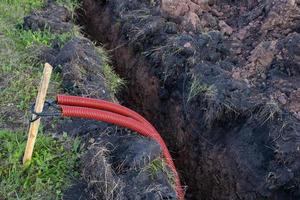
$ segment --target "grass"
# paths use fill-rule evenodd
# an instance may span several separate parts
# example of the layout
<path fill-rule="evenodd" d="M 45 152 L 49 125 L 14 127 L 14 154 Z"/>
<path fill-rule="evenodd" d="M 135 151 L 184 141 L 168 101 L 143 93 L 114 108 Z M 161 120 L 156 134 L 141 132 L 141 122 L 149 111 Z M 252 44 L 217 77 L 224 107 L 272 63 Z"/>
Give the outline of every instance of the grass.
<path fill-rule="evenodd" d="M 149 165 L 149 167 L 148 165 L 150 171 L 153 176 L 157 175 L 159 172 L 164 171 L 165 167 L 166 167 L 165 164 L 164 160 L 160 158 L 158 158 L 153 160 L 152 160 Z"/>
<path fill-rule="evenodd" d="M 110 59 L 104 49 L 100 47 L 96 47 L 96 50 L 100 57 L 101 57 L 103 64 L 103 74 L 105 78 L 107 86 L 112 94 L 112 97 L 115 101 L 115 94 L 116 94 L 126 85 L 126 81 L 123 79 L 117 74 L 115 72 L 113 68 L 110 64 Z"/>
<path fill-rule="evenodd" d="M 43 69 L 44 64 L 39 61 L 38 56 L 40 52 L 40 48 L 44 46 L 51 47 L 53 41 L 59 41 L 60 45 L 64 45 L 71 38 L 79 34 L 76 26 L 73 31 L 67 33 L 57 34 L 52 33 L 46 28 L 40 31 L 23 30 L 21 25 L 25 16 L 35 9 L 40 9 L 44 4 L 44 0 L 1 0 L 0 5 L 0 115 L 0 199 L 10 200 L 11 199 L 61 199 L 63 190 L 69 186 L 71 182 L 69 177 L 76 176 L 76 161 L 79 155 L 78 151 L 79 141 L 65 136 L 64 142 L 54 139 L 50 136 L 39 134 L 31 164 L 25 168 L 21 165 L 21 160 L 26 144 L 26 134 L 24 134 L 27 123 L 26 119 L 20 126 L 13 125 L 7 127 L 18 131 L 9 131 L 2 129 L 8 125 L 13 124 L 12 121 L 22 121 L 19 116 L 26 116 L 30 103 L 34 101 L 37 93 L 37 87 L 39 83 Z M 112 93 L 116 93 L 124 82 L 113 71 L 107 59 L 105 62 L 104 73 Z M 47 98 L 51 98 L 61 90 L 61 81 L 60 74 L 55 72 L 52 76 Z M 57 0 L 58 3 L 64 5 L 74 14 L 75 10 L 79 5 L 77 0 Z M 67 145 L 72 148 L 66 148 Z M 101 55 L 105 55 L 103 51 Z"/>
<path fill-rule="evenodd" d="M 81 8 L 80 7 L 80 0 L 56 0 L 56 2 L 60 5 L 66 7 L 72 14 L 72 16 L 73 18 L 76 10 L 77 9 Z"/>
<path fill-rule="evenodd" d="M 50 47 L 53 41 L 58 41 L 62 45 L 78 33 L 75 27 L 73 31 L 67 33 L 57 34 L 51 33 L 49 29 L 34 32 L 30 30 L 23 30 L 20 26 L 23 22 L 23 18 L 33 10 L 41 8 L 44 4 L 44 0 L 2 0 L 0 3 L 0 81 L 0 107 L 5 107 L 9 104 L 13 104 L 18 110 L 18 112 L 24 112 L 25 115 L 28 107 L 36 95 L 37 91 L 36 90 L 43 68 L 43 63 L 39 62 L 37 58 L 41 46 L 46 46 Z M 60 84 L 61 82 L 59 74 L 54 74 L 51 81 L 50 89 L 50 93 L 55 93 L 60 90 Z M 58 0 L 60 4 L 64 4 L 74 12 L 74 9 L 79 5 L 77 1 L 71 0 L 64 1 Z M 0 128 L 2 123 L 8 123 L 3 117 L 0 122 Z M 4 111 L 0 109 L 0 115 L 5 116 Z M 9 111 L 5 111 L 7 115 L 13 115 L 13 113 L 9 113 Z"/>
<path fill-rule="evenodd" d="M 112 67 L 108 64 L 107 63 L 103 65 L 103 70 L 104 76 L 107 81 L 107 84 L 109 88 L 113 95 L 117 94 L 125 85 L 125 81 L 118 75 L 114 72 Z"/>
<path fill-rule="evenodd" d="M 258 118 L 260 122 L 260 125 L 262 125 L 270 121 L 274 120 L 274 119 L 282 114 L 282 112 L 279 105 L 278 104 L 274 99 L 271 99 L 263 105 L 261 107 L 258 111 Z"/>
<path fill-rule="evenodd" d="M 192 79 L 188 95 L 187 102 L 189 102 L 193 99 L 199 95 L 204 93 L 207 98 L 211 97 L 215 95 L 216 91 L 215 87 L 212 85 L 210 86 L 202 83 L 201 78 L 198 76 L 194 76 Z"/>
<path fill-rule="evenodd" d="M 29 166 L 25 167 L 21 164 L 22 157 L 26 143 L 26 137 L 25 133 L 4 131 L 0 131 L 0 139 L 1 143 L 0 150 L 0 199 L 20 199 L 24 200 L 45 199 L 61 199 L 62 193 L 71 183 L 71 177 L 76 175 L 76 161 L 79 157 L 80 141 L 76 139 L 65 138 L 66 141 L 62 141 L 40 134 L 37 140 L 32 162 Z M 68 148 L 63 146 L 68 143 Z"/>
<path fill-rule="evenodd" d="M 10 36 L 13 38 L 15 37 L 17 42 L 20 44 L 20 48 L 24 47 L 28 49 L 30 47 L 34 45 L 42 45 L 46 46 L 51 47 L 53 41 L 57 41 L 61 46 L 71 39 L 75 34 L 77 34 L 74 29 L 74 32 L 68 32 L 60 34 L 55 34 L 51 33 L 49 28 L 48 30 L 47 27 L 45 30 L 41 31 L 35 31 L 19 29 Z"/>
<path fill-rule="evenodd" d="M 11 199 L 61 199 L 63 190 L 71 184 L 70 177 L 76 176 L 76 161 L 79 155 L 78 151 L 79 145 L 79 141 L 68 137 L 64 137 L 64 142 L 52 138 L 43 134 L 39 134 L 31 164 L 25 168 L 21 163 L 21 159 L 25 149 L 26 141 L 25 127 L 28 125 L 25 119 L 23 126 L 11 127 L 20 131 L 13 132 L 2 129 L 14 121 L 20 121 L 20 116 L 26 115 L 29 106 L 36 96 L 37 88 L 43 69 L 43 64 L 37 58 L 42 46 L 51 47 L 53 41 L 57 41 L 62 45 L 70 39 L 77 33 L 75 29 L 71 32 L 60 34 L 51 33 L 49 29 L 34 32 L 30 30 L 23 30 L 21 26 L 24 16 L 28 15 L 33 10 L 41 8 L 44 4 L 44 0 L 0 0 L 0 108 L 0 139 L 1 143 L 0 148 L 0 199 L 10 200 Z M 55 73 L 52 75 L 48 98 L 53 96 L 60 90 L 61 80 L 59 73 Z M 62 4 L 65 2 L 67 7 L 74 10 L 78 4 L 74 1 L 69 0 L 65 1 L 58 2 Z"/>
<path fill-rule="evenodd" d="M 156 179 L 159 175 L 160 177 L 160 173 L 165 173 L 167 175 L 169 183 L 174 186 L 175 184 L 175 180 L 173 175 L 169 168 L 168 168 L 164 159 L 162 158 L 157 158 L 153 160 L 149 163 L 150 164 L 146 166 L 146 170 L 149 171 L 152 179 Z"/>

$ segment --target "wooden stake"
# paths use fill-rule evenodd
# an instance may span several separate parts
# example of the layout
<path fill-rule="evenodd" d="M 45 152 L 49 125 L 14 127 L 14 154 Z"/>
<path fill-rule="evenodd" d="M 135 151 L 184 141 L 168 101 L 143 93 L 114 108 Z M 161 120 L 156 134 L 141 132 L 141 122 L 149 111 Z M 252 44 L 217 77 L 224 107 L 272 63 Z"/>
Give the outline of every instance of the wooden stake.
<path fill-rule="evenodd" d="M 44 104 L 48 88 L 52 72 L 52 67 L 50 64 L 46 63 L 44 67 L 43 75 L 38 89 L 38 93 L 34 110 L 38 113 L 43 111 Z M 40 123 L 40 119 L 37 119 L 37 120 L 31 123 L 30 124 L 29 132 L 28 133 L 28 138 L 26 147 L 23 159 L 23 164 L 30 162 L 32 157 L 34 146 L 36 139 Z M 36 117 L 33 113 L 32 118 L 32 119 Z"/>

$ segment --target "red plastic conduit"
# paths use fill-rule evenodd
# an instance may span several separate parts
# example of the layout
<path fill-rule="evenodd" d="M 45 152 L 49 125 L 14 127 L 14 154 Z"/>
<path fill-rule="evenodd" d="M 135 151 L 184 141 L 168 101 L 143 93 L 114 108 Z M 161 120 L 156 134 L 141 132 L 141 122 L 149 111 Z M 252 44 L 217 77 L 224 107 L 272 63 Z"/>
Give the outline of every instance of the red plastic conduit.
<path fill-rule="evenodd" d="M 105 101 L 87 98 L 59 95 L 57 99 L 58 104 L 61 105 L 62 111 L 62 115 L 66 117 L 77 117 L 97 120 L 129 128 L 141 134 L 141 135 L 149 137 L 155 140 L 161 147 L 165 158 L 168 165 L 173 172 L 175 177 L 176 190 L 178 198 L 181 200 L 184 200 L 184 194 L 183 189 L 181 186 L 179 177 L 172 159 L 170 154 L 163 140 L 159 134 L 151 124 L 141 116 L 135 112 L 127 108 L 120 105 Z M 97 110 L 102 109 L 104 110 Z"/>
<path fill-rule="evenodd" d="M 103 100 L 74 96 L 58 95 L 57 98 L 57 102 L 61 105 L 65 105 L 82 107 L 91 108 L 109 111 L 111 112 L 130 117 L 148 126 L 152 129 L 159 134 L 153 126 L 143 117 L 134 111 L 123 106 L 115 103 L 109 102 Z"/>

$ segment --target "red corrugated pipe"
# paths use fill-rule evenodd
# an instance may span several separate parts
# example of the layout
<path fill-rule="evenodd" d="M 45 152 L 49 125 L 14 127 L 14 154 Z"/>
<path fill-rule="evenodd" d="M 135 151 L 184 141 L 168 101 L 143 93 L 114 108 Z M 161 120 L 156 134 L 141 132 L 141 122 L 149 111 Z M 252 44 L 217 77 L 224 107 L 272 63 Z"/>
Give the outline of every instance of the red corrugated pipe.
<path fill-rule="evenodd" d="M 117 113 L 124 116 L 130 117 L 148 126 L 155 131 L 157 130 L 143 117 L 134 111 L 118 104 L 97 99 L 87 98 L 75 96 L 58 95 L 57 98 L 57 102 L 62 105 L 67 105 L 74 106 L 91 108 L 109 111 L 115 113 Z"/>
<path fill-rule="evenodd" d="M 161 147 L 164 156 L 168 165 L 174 174 L 176 190 L 177 195 L 179 200 L 184 200 L 184 192 L 180 182 L 179 176 L 176 169 L 171 156 L 164 141 L 154 127 L 145 119 L 137 113 L 129 109 L 118 104 L 113 103 L 95 99 L 72 96 L 58 95 L 57 98 L 57 103 L 61 106 L 62 110 L 62 116 L 67 117 L 76 117 L 96 120 L 117 125 L 128 128 L 142 135 L 150 138 L 156 141 Z"/>

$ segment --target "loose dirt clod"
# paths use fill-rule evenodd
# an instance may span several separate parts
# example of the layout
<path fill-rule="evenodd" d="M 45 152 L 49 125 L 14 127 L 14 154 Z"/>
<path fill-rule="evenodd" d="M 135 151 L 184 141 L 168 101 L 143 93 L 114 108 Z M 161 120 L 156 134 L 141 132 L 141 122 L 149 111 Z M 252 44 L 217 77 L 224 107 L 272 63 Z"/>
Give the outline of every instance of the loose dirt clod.
<path fill-rule="evenodd" d="M 61 6 L 59 7 L 52 3 L 49 3 L 43 10 L 35 12 L 35 13 L 24 18 L 24 22 L 23 26 L 25 30 L 31 30 L 36 31 L 41 30 L 48 29 L 52 30 L 50 31 L 56 33 L 61 33 L 70 32 L 74 26 L 72 22 L 72 18 L 71 14 L 66 8 Z"/>

